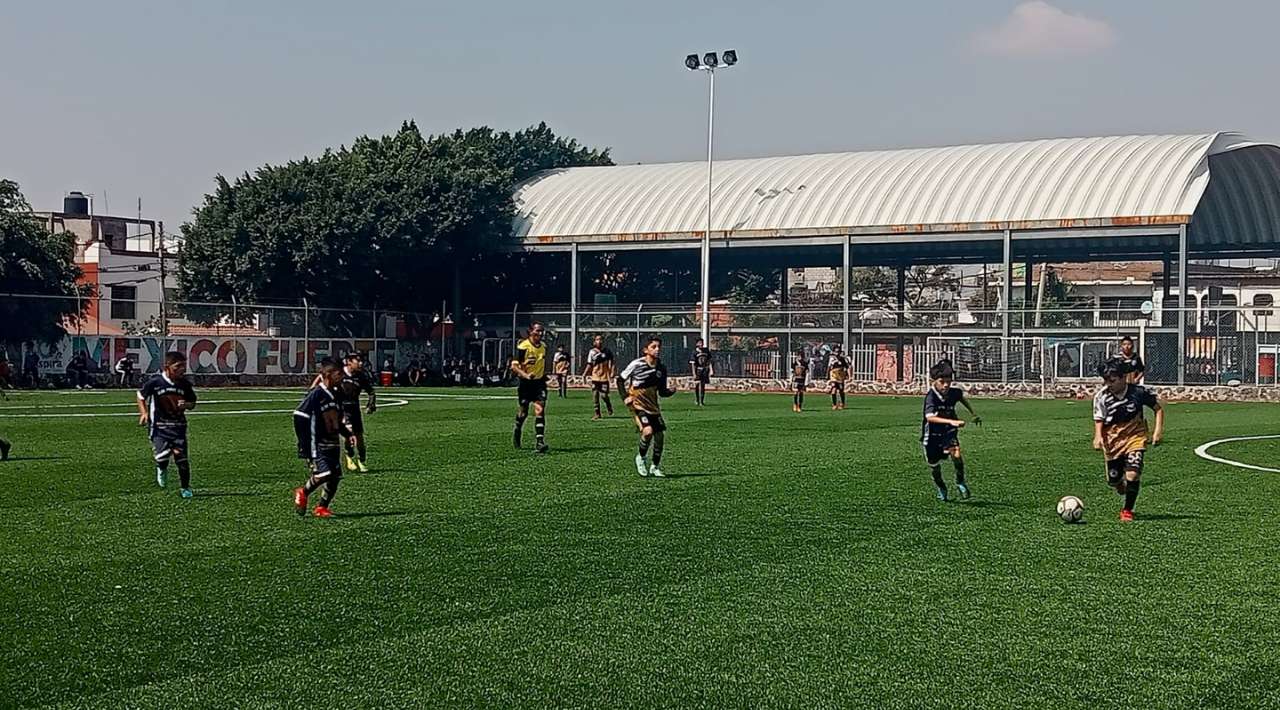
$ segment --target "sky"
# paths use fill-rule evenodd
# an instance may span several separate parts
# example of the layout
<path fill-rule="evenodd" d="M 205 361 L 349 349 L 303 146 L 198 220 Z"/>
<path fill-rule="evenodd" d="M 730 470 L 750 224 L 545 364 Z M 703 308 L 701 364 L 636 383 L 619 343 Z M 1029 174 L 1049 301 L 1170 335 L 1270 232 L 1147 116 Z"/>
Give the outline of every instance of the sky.
<path fill-rule="evenodd" d="M 974 0 L 608 2 L 579 0 L 515 2 L 201 0 L 20 2 L 0 1 L 0 177 L 17 180 L 36 210 L 58 210 L 67 190 L 93 192 L 96 212 L 134 215 L 141 197 L 144 214 L 176 232 L 221 174 L 231 176 L 395 130 L 409 118 L 428 134 L 481 125 L 513 130 L 546 121 L 557 133 L 610 149 L 618 164 L 706 159 L 707 78 L 683 68 L 686 53 L 737 49 L 741 63 L 717 74 L 716 158 L 731 158 L 1076 136 L 1237 130 L 1263 140 L 1280 140 L 1280 91 L 1274 90 L 1274 29 L 1280 22 L 1280 3 L 1269 0 Z"/>

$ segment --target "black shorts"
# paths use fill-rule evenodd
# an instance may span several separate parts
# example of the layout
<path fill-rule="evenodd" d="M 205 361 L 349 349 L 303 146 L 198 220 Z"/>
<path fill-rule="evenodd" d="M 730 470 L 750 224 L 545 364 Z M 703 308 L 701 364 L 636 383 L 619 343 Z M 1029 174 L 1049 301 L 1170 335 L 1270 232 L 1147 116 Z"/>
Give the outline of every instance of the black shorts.
<path fill-rule="evenodd" d="M 937 439 L 931 439 L 923 444 L 927 464 L 931 466 L 936 465 L 949 457 L 950 453 L 961 446 L 957 436 L 953 436 Z"/>
<path fill-rule="evenodd" d="M 594 392 L 598 392 L 607 395 L 610 391 L 610 383 L 607 381 L 592 381 L 592 388 Z"/>
<path fill-rule="evenodd" d="M 696 369 L 694 377 L 695 381 L 703 385 L 709 384 L 710 378 L 710 369 Z"/>
<path fill-rule="evenodd" d="M 798 392 L 804 392 L 807 388 L 807 382 L 804 380 L 795 380 L 792 384 L 794 390 Z"/>
<path fill-rule="evenodd" d="M 651 428 L 654 433 L 662 432 L 666 430 L 665 422 L 660 414 L 654 414 L 643 412 L 636 412 L 635 414 L 642 428 Z"/>
<path fill-rule="evenodd" d="M 338 477 L 342 477 L 342 469 L 339 461 L 340 455 L 340 448 L 325 448 L 323 449 L 318 449 L 318 455 L 310 460 L 310 467 L 312 472 L 317 478 Z"/>
<path fill-rule="evenodd" d="M 188 439 L 185 427 L 178 429 L 154 429 L 150 437 L 154 453 L 154 457 L 157 462 L 165 461 L 172 456 L 177 460 L 183 461 L 188 459 Z"/>
<path fill-rule="evenodd" d="M 1124 480 L 1126 471 L 1134 471 L 1140 476 L 1143 471 L 1145 450 L 1137 450 L 1106 462 L 1107 476 L 1108 485 L 1115 486 Z"/>
<path fill-rule="evenodd" d="M 843 391 L 845 388 L 845 381 L 831 380 L 830 385 L 831 389 L 835 391 Z"/>
<path fill-rule="evenodd" d="M 344 421 L 353 434 L 358 436 L 364 434 L 363 419 L 363 413 L 360 407 L 357 405 L 353 407 L 349 406 L 343 406 L 343 413 Z"/>
<path fill-rule="evenodd" d="M 533 380 L 523 378 L 518 381 L 517 392 L 518 400 L 521 406 L 526 406 L 532 403 L 545 403 L 547 400 L 547 380 L 544 378 Z"/>

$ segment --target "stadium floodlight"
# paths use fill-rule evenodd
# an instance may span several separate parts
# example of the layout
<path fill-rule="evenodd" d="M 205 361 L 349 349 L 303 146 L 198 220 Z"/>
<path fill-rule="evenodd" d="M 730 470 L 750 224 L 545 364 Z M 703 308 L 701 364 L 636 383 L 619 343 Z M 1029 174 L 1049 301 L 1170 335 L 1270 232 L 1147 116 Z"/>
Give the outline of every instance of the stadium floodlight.
<path fill-rule="evenodd" d="M 710 242 L 712 227 L 713 203 L 714 94 L 716 69 L 734 66 L 738 61 L 736 50 L 727 50 L 722 53 L 723 67 L 715 52 L 705 52 L 700 62 L 697 54 L 686 55 L 685 64 L 689 70 L 705 70 L 709 77 L 709 89 L 707 181 L 707 207 L 706 230 L 702 241 L 700 258 L 701 266 L 701 295 L 700 299 L 701 337 L 705 342 L 710 343 L 710 293 L 709 289 L 710 273 Z"/>

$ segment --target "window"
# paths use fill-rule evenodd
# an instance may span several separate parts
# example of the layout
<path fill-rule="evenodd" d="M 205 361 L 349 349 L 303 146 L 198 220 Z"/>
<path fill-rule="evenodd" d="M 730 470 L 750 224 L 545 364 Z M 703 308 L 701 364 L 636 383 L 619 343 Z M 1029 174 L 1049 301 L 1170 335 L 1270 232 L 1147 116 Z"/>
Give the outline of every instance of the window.
<path fill-rule="evenodd" d="M 117 320 L 136 320 L 136 286 L 110 286 L 110 318 Z"/>
<path fill-rule="evenodd" d="M 1099 299 L 1099 319 L 1105 321 L 1136 321 L 1146 317 L 1142 312 L 1142 306 L 1148 299 L 1144 297 L 1124 297 L 1104 296 Z"/>
<path fill-rule="evenodd" d="M 1273 315 L 1273 311 L 1269 308 L 1274 305 L 1274 298 L 1272 294 L 1264 293 L 1260 293 L 1254 295 L 1252 304 L 1255 308 L 1254 315 L 1267 316 Z M 1258 310 L 1260 308 L 1263 310 Z"/>

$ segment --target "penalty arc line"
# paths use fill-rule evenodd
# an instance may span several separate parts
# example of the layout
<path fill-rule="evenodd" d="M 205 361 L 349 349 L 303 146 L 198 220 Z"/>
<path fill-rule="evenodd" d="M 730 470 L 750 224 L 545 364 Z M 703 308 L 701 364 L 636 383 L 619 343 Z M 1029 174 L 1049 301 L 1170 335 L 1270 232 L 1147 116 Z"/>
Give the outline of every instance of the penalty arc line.
<path fill-rule="evenodd" d="M 1204 459 L 1215 462 L 1246 469 L 1267 472 L 1280 473 L 1280 469 L 1270 468 L 1248 464 L 1212 455 L 1207 452 L 1213 447 L 1222 444 L 1240 441 L 1252 441 L 1259 440 L 1280 439 L 1280 435 L 1260 435 L 1253 436 L 1226 438 L 1205 443 L 1195 449 L 1194 453 Z"/>

